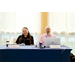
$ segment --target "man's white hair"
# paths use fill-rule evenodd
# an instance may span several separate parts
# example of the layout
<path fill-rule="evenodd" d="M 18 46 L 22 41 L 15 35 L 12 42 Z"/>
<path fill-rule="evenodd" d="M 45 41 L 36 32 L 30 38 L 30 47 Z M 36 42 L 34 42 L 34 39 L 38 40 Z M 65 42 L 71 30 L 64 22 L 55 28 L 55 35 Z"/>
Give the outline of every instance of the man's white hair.
<path fill-rule="evenodd" d="M 50 28 L 51 31 L 51 29 L 48 25 L 47 27 L 46 25 L 45 30 L 48 28 Z"/>

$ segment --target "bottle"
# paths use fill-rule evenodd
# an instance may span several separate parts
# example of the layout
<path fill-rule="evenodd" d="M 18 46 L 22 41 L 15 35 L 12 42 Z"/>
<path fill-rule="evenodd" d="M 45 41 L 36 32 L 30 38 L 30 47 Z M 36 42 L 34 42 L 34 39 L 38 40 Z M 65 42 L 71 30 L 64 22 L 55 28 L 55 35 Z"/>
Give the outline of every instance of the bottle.
<path fill-rule="evenodd" d="M 39 42 L 39 47 L 42 48 L 42 41 Z"/>

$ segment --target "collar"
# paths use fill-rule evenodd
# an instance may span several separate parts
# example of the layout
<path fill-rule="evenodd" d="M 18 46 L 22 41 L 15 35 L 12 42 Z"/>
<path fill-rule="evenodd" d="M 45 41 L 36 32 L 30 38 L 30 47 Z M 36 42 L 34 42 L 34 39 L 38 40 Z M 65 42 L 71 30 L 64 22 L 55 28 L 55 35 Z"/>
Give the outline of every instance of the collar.
<path fill-rule="evenodd" d="M 47 39 L 47 37 L 48 35 L 50 39 L 51 34 L 47 35 L 47 32 L 45 35 Z"/>
<path fill-rule="evenodd" d="M 51 36 L 51 33 L 49 33 L 49 36 Z M 47 36 L 48 36 L 46 32 L 45 34 Z"/>
<path fill-rule="evenodd" d="M 24 38 L 28 38 L 28 36 L 26 37 L 24 37 L 24 34 L 23 37 Z"/>

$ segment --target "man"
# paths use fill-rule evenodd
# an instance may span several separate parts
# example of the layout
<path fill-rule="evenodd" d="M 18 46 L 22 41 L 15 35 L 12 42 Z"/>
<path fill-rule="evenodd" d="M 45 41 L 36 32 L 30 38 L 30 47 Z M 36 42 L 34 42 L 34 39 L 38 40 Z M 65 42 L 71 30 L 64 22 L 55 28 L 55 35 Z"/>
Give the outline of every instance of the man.
<path fill-rule="evenodd" d="M 48 25 L 45 29 L 46 33 L 42 35 L 41 35 L 39 43 L 41 40 L 43 46 L 44 44 L 45 46 L 45 39 L 48 38 L 56 38 L 56 36 L 52 34 L 51 35 L 51 30 L 49 26 Z"/>

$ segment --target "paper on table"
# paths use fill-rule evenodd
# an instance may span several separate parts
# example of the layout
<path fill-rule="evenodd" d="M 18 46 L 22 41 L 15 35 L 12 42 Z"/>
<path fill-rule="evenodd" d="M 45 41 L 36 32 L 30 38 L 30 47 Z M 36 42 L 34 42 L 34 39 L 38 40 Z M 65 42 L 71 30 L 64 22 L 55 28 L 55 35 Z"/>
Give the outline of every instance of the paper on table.
<path fill-rule="evenodd" d="M 8 48 L 19 48 L 19 45 L 15 44 L 10 44 L 9 43 Z"/>
<path fill-rule="evenodd" d="M 50 48 L 61 48 L 61 45 L 50 45 Z"/>

